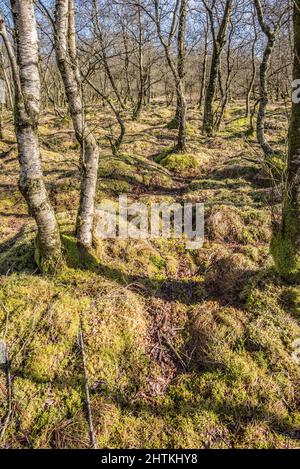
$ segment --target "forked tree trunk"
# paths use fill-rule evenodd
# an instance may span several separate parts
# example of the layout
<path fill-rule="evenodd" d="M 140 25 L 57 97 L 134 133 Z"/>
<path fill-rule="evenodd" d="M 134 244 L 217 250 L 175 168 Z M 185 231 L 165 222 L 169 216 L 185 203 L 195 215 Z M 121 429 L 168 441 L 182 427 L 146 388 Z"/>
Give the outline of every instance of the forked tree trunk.
<path fill-rule="evenodd" d="M 99 149 L 96 139 L 86 123 L 85 116 L 84 106 L 81 89 L 81 77 L 77 59 L 75 30 L 74 9 L 73 0 L 56 0 L 55 19 L 56 28 L 55 41 L 55 45 L 57 61 L 64 85 L 76 137 L 81 147 L 81 170 L 80 203 L 77 219 L 76 228 L 76 232 L 79 243 L 83 246 L 88 249 L 92 246 L 93 234 L 94 210 L 99 154 Z"/>
<path fill-rule="evenodd" d="M 38 51 L 38 38 L 33 4 L 33 0 L 11 0 L 15 31 L 17 60 L 7 34 L 3 19 L 0 14 L 0 33 L 3 39 L 11 65 L 15 86 L 15 125 L 18 148 L 20 171 L 19 188 L 27 203 L 29 212 L 34 218 L 38 228 L 36 260 L 43 271 L 52 271 L 57 269 L 61 262 L 61 244 L 58 226 L 53 209 L 49 201 L 43 178 L 37 130 L 40 110 L 40 79 L 38 65 L 39 56 Z"/>
<path fill-rule="evenodd" d="M 217 86 L 218 75 L 219 71 L 222 51 L 226 41 L 226 36 L 233 5 L 233 0 L 226 0 L 223 17 L 219 29 L 218 34 L 216 34 L 214 23 L 214 18 L 213 11 L 205 4 L 210 21 L 213 39 L 213 50 L 211 64 L 209 81 L 207 86 L 203 120 L 203 132 L 209 136 L 213 135 L 215 130 L 214 113 L 214 104 Z"/>
<path fill-rule="evenodd" d="M 300 134 L 299 130 L 300 126 L 300 103 L 293 102 L 292 107 L 292 112 L 289 130 L 289 143 L 288 158 L 287 181 L 281 223 L 275 226 L 271 246 L 271 250 L 278 272 L 287 280 L 300 283 Z M 298 80 L 300 76 L 300 0 L 294 0 L 294 59 L 293 76 L 294 80 Z"/>

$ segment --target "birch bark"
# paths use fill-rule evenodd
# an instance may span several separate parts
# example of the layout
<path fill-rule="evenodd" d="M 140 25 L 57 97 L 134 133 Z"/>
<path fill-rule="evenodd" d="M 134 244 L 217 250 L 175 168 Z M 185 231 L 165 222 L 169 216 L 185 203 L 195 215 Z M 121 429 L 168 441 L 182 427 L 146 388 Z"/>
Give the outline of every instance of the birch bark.
<path fill-rule="evenodd" d="M 74 12 L 74 5 L 73 0 L 56 0 L 55 17 L 56 30 L 55 33 L 55 46 L 57 61 L 64 85 L 76 137 L 81 147 L 81 172 L 80 203 L 77 217 L 76 228 L 76 232 L 79 243 L 87 249 L 91 248 L 93 239 L 94 208 L 97 179 L 97 175 L 99 156 L 99 150 L 96 138 L 86 122 L 81 86 L 81 77 L 77 57 Z"/>
<path fill-rule="evenodd" d="M 53 209 L 49 201 L 43 178 L 38 137 L 38 127 L 40 107 L 40 79 L 38 65 L 38 38 L 33 4 L 33 0 L 11 0 L 16 42 L 16 57 L 8 36 L 3 18 L 0 13 L 0 34 L 4 42 L 10 62 L 15 86 L 15 123 L 20 169 L 19 188 L 27 203 L 29 212 L 35 219 L 38 229 L 36 257 L 37 262 L 44 271 L 54 270 L 60 265 L 61 257 L 61 244 L 58 226 Z"/>

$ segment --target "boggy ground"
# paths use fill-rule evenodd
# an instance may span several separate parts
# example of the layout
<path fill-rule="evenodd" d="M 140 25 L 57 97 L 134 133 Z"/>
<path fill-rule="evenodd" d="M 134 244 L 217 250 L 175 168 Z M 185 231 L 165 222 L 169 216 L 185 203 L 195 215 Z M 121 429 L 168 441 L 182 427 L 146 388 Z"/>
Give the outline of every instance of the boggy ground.
<path fill-rule="evenodd" d="M 206 239 L 203 248 L 193 251 L 185 250 L 185 240 L 109 240 L 99 243 L 89 258 L 81 261 L 72 233 L 78 201 L 78 149 L 68 117 L 58 118 L 49 112 L 42 116 L 40 130 L 43 163 L 49 191 L 61 227 L 67 266 L 53 278 L 41 277 L 34 263 L 34 226 L 17 187 L 18 171 L 15 142 L 11 120 L 7 115 L 5 142 L 0 142 L 1 194 L 0 268 L 1 272 L 0 307 L 1 335 L 9 345 L 12 380 L 12 411 L 1 442 L 3 448 L 80 448 L 89 446 L 82 367 L 77 337 L 80 319 L 82 318 L 96 439 L 99 447 L 120 448 L 294 448 L 300 446 L 300 367 L 292 358 L 294 340 L 300 336 L 300 297 L 298 286 L 285 284 L 275 273 L 269 253 L 271 214 L 277 216 L 280 199 L 280 183 L 285 167 L 284 157 L 287 129 L 284 106 L 271 105 L 268 121 L 268 138 L 278 153 L 266 166 L 261 160 L 261 154 L 243 116 L 243 107 L 239 104 L 232 105 L 226 116 L 226 124 L 217 137 L 209 139 L 201 137 L 198 110 L 190 109 L 188 129 L 189 150 L 187 155 L 176 155 L 169 152 L 175 142 L 176 132 L 166 127 L 174 112 L 157 103 L 145 112 L 139 122 L 128 121 L 126 139 L 119 156 L 112 158 L 106 134 L 111 132 L 106 110 L 91 110 L 89 117 L 99 139 L 101 150 L 97 203 L 106 199 L 116 202 L 119 194 L 126 193 L 131 201 L 199 201 L 205 203 L 206 221 Z M 2 369 L 0 382 L 1 418 L 3 424 L 7 415 L 8 398 L 5 373 Z"/>

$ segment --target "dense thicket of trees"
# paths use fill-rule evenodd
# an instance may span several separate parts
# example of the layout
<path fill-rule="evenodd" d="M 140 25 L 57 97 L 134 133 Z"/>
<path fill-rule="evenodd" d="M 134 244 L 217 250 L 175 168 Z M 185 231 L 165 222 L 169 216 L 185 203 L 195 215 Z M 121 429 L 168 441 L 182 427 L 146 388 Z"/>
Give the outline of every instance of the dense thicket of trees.
<path fill-rule="evenodd" d="M 87 106 L 106 106 L 115 118 L 120 131 L 116 137 L 109 136 L 113 153 L 117 155 L 126 131 L 126 119 L 138 120 L 150 102 L 165 102 L 169 106 L 174 104 L 176 112 L 170 127 L 178 128 L 178 139 L 173 152 L 185 152 L 188 146 L 187 129 L 188 107 L 198 107 L 204 134 L 212 137 L 223 126 L 227 106 L 237 100 L 243 100 L 251 132 L 256 117 L 256 136 L 267 162 L 274 152 L 265 138 L 266 112 L 269 101 L 285 101 L 289 106 L 292 77 L 300 78 L 298 59 L 299 50 L 299 2 L 291 0 L 59 0 L 6 0 L 1 3 L 0 32 L 2 39 L 0 61 L 0 75 L 7 87 L 7 107 L 14 110 L 20 162 L 20 189 L 38 226 L 39 251 L 43 262 L 60 257 L 60 243 L 55 216 L 48 199 L 42 175 L 37 133 L 40 107 L 51 109 L 60 116 L 70 113 L 80 147 L 81 193 L 76 229 L 78 240 L 88 250 L 92 245 L 94 203 L 99 153 L 98 144 L 86 120 Z M 299 167 L 298 148 L 299 109 L 293 105 L 289 144 L 289 162 L 283 218 L 280 238 L 291 258 L 298 253 L 298 171 Z M 38 47 L 37 32 L 40 39 Z"/>

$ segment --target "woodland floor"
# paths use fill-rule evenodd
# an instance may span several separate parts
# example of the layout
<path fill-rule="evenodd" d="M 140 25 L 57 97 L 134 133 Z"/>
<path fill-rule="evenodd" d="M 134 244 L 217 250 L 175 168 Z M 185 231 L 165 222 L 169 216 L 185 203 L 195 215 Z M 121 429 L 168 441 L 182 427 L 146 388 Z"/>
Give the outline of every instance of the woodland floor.
<path fill-rule="evenodd" d="M 8 342 L 12 377 L 12 412 L 0 446 L 7 448 L 89 448 L 82 365 L 77 340 L 80 316 L 83 322 L 95 430 L 98 447 L 111 448 L 300 448 L 300 368 L 292 358 L 294 340 L 300 337 L 300 293 L 296 286 L 285 284 L 275 273 L 269 253 L 271 213 L 279 211 L 280 195 L 276 188 L 280 183 L 285 166 L 287 120 L 283 103 L 271 105 L 269 110 L 267 136 L 277 152 L 268 171 L 261 160 L 261 154 L 253 135 L 248 134 L 243 104 L 238 103 L 231 106 L 225 117 L 225 124 L 217 137 L 208 139 L 201 135 L 198 111 L 190 108 L 188 130 L 188 154 L 178 155 L 168 153 L 176 141 L 176 131 L 166 128 L 175 111 L 157 102 L 144 112 L 139 122 L 127 121 L 127 134 L 119 157 L 112 157 L 106 136 L 111 123 L 104 108 L 91 109 L 89 119 L 99 139 L 101 150 L 97 202 L 107 199 L 116 202 L 120 193 L 128 194 L 129 199 L 149 203 L 155 201 L 192 201 L 205 203 L 206 240 L 202 249 L 186 251 L 185 240 L 105 240 L 83 264 L 80 259 L 73 234 L 79 187 L 78 159 L 79 151 L 69 118 L 59 118 L 50 112 L 42 116 L 39 130 L 44 170 L 52 203 L 55 208 L 62 232 L 67 265 L 56 277 L 42 277 L 34 264 L 34 225 L 17 187 L 18 174 L 17 153 L 11 119 L 7 116 L 5 140 L 0 142 L 0 274 L 0 335 Z M 5 371 L 0 372 L 0 417 L 3 425 L 6 416 L 8 400 Z"/>

